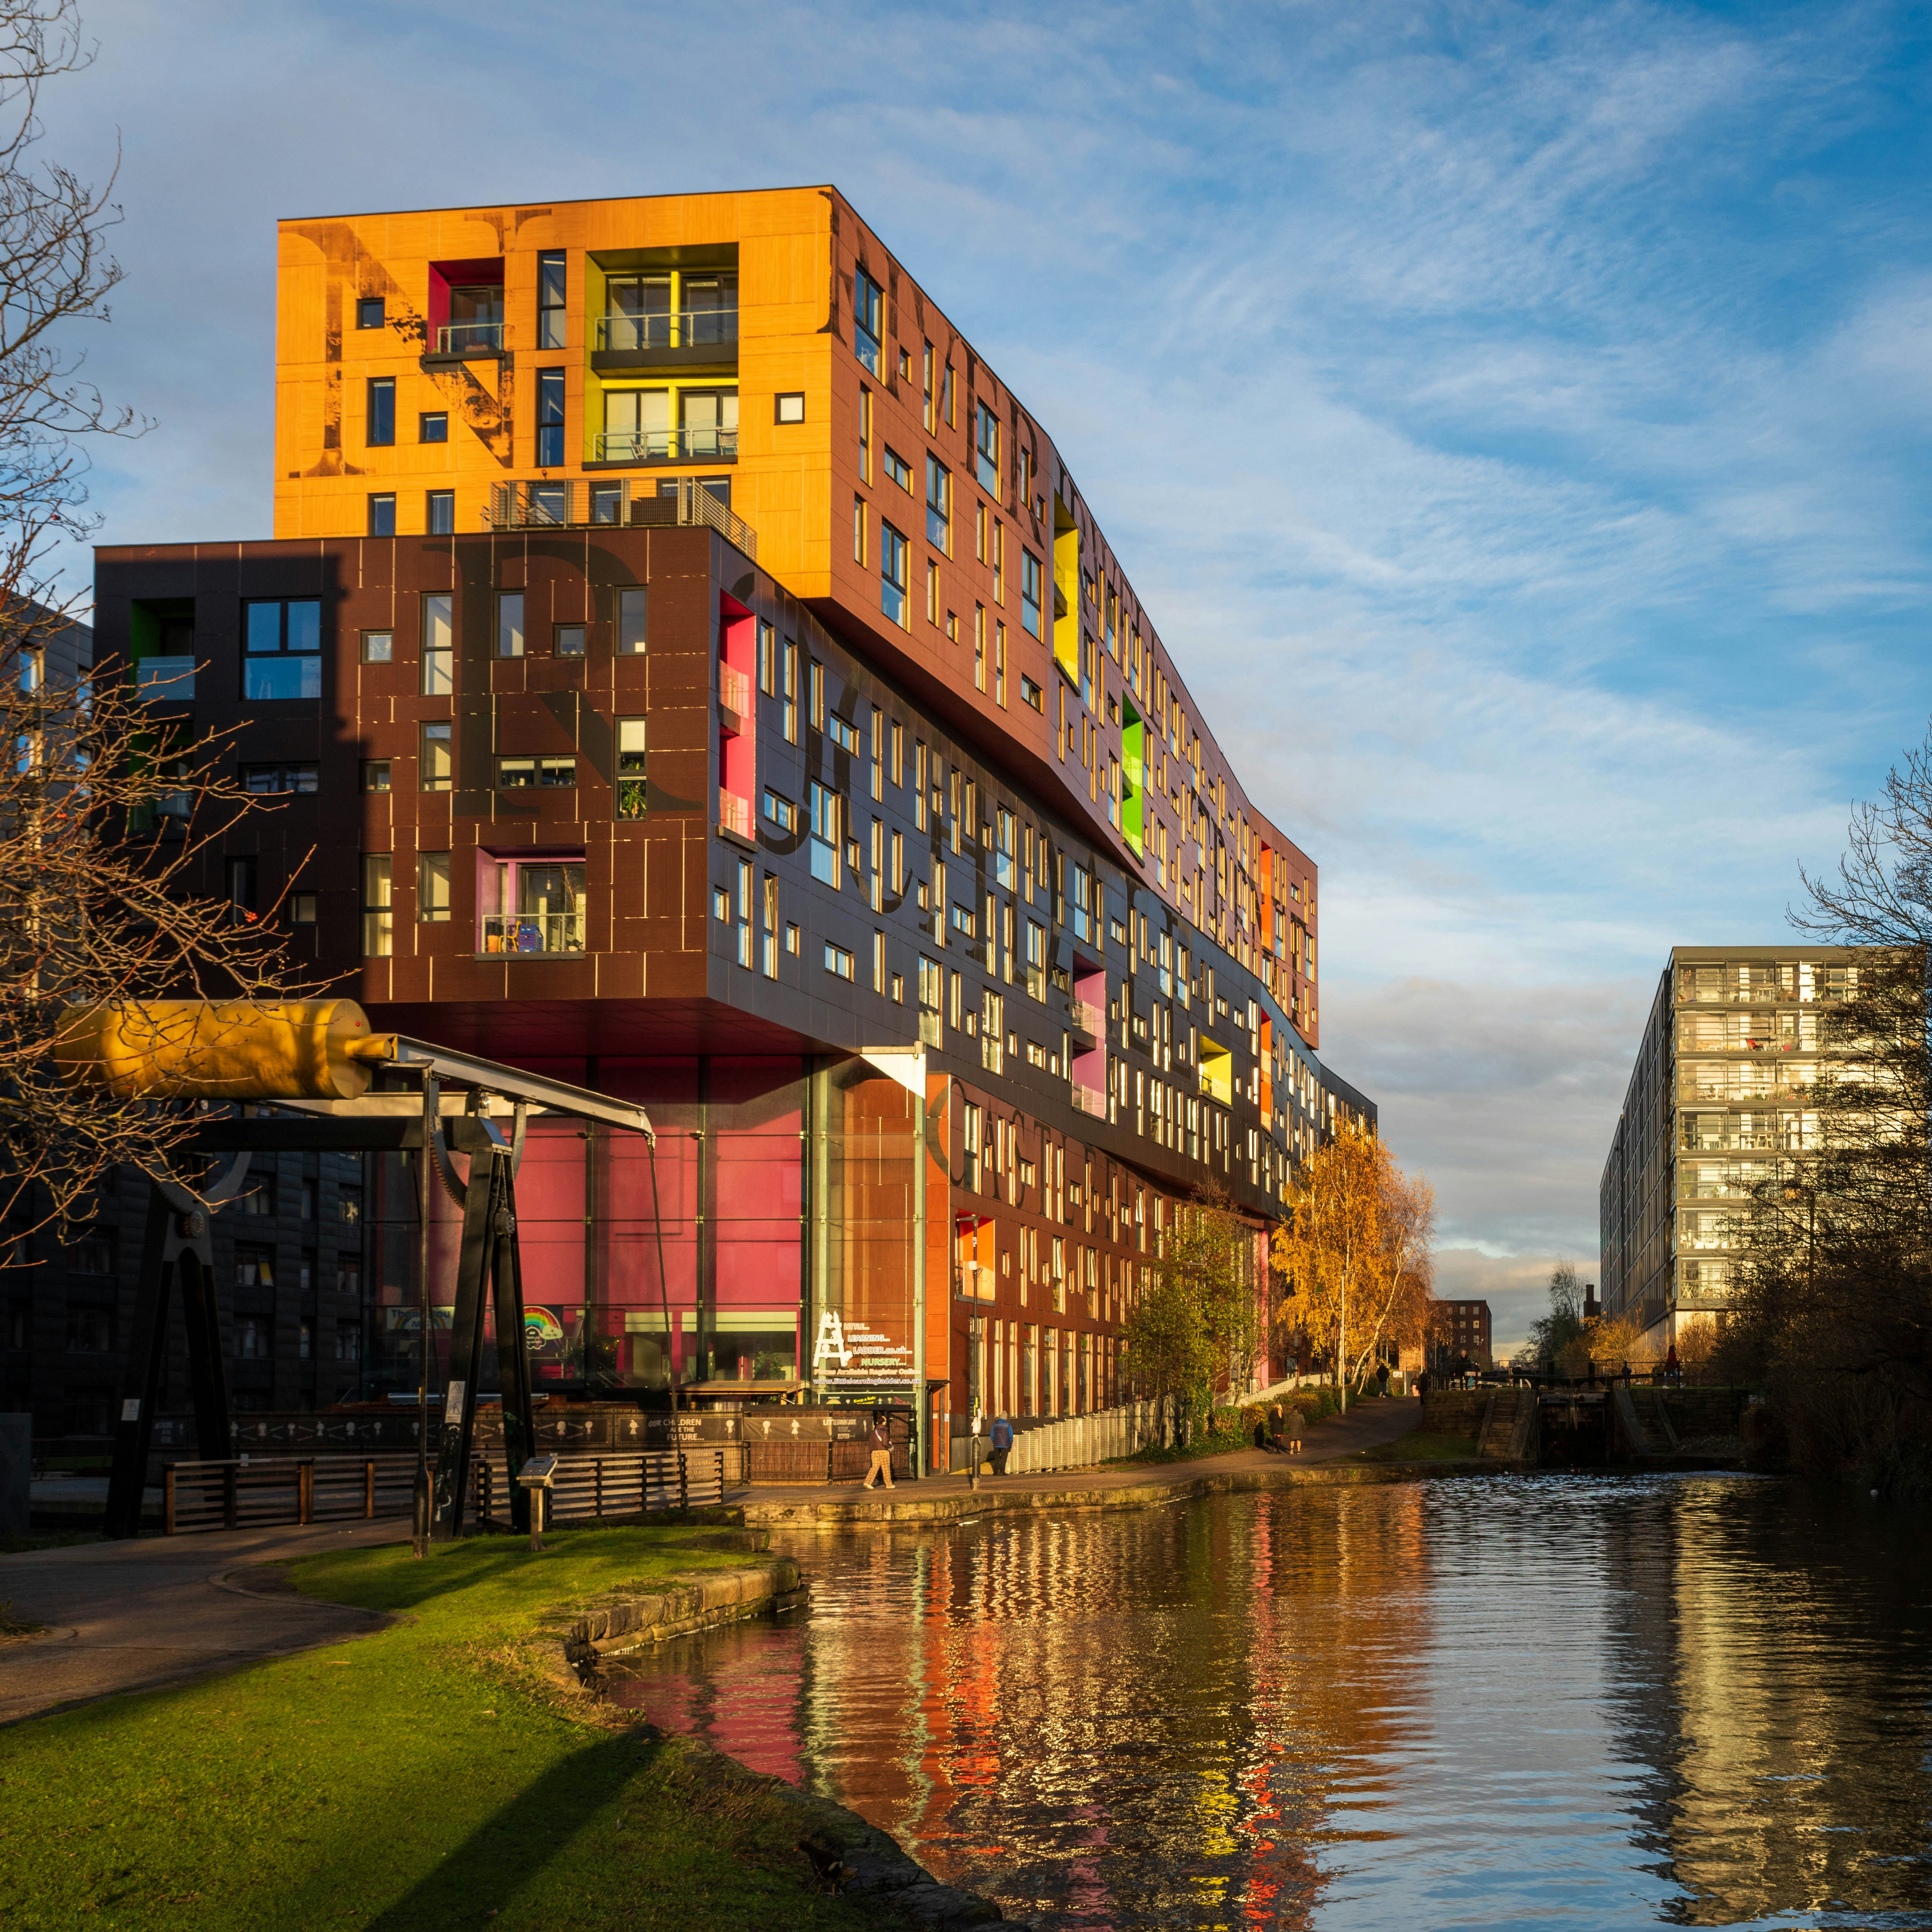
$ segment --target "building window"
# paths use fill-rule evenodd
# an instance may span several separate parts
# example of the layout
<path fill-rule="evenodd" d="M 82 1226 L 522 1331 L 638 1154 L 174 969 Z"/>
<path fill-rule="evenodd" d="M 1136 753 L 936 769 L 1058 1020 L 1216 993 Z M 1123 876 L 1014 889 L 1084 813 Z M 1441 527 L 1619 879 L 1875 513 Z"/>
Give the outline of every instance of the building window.
<path fill-rule="evenodd" d="M 616 817 L 623 820 L 640 820 L 645 814 L 647 802 L 646 720 L 640 717 L 617 720 L 616 736 Z"/>
<path fill-rule="evenodd" d="M 857 734 L 853 724 L 838 713 L 832 712 L 827 715 L 825 728 L 828 735 L 838 748 L 849 754 L 856 754 L 858 748 Z"/>
<path fill-rule="evenodd" d="M 112 1354 L 115 1349 L 115 1322 L 112 1311 L 100 1308 L 70 1307 L 67 1312 L 68 1350 L 72 1353 Z"/>
<path fill-rule="evenodd" d="M 557 625 L 554 631 L 554 654 L 558 656 L 583 657 L 586 653 L 586 626 L 578 625 Z"/>
<path fill-rule="evenodd" d="M 298 892 L 290 895 L 288 900 L 290 924 L 297 926 L 313 926 L 317 923 L 317 895 L 312 892 Z"/>
<path fill-rule="evenodd" d="M 563 251 L 544 251 L 538 255 L 538 349 L 560 350 L 566 346 L 566 260 Z"/>
<path fill-rule="evenodd" d="M 520 658 L 524 653 L 524 598 L 522 592 L 503 593 L 498 596 L 496 655 L 500 658 Z"/>
<path fill-rule="evenodd" d="M 236 1354 L 238 1361 L 266 1361 L 272 1358 L 272 1324 L 269 1318 L 260 1316 L 238 1316 L 235 1320 Z M 238 1281 L 241 1274 L 242 1264 L 238 1259 Z"/>
<path fill-rule="evenodd" d="M 647 592 L 643 586 L 622 590 L 619 593 L 616 649 L 620 655 L 642 655 L 646 649 Z"/>
<path fill-rule="evenodd" d="M 485 953 L 582 953 L 585 949 L 585 864 L 579 856 L 572 860 L 500 860 L 488 866 L 481 880 L 479 950 Z"/>
<path fill-rule="evenodd" d="M 80 1234 L 73 1246 L 71 1267 L 75 1273 L 112 1277 L 118 1273 L 118 1232 L 113 1227 L 93 1227 Z"/>
<path fill-rule="evenodd" d="M 947 555 L 950 556 L 951 479 L 949 473 L 937 459 L 928 455 L 926 466 L 926 500 L 928 542 Z"/>
<path fill-rule="evenodd" d="M 850 951 L 827 940 L 824 947 L 824 968 L 827 972 L 849 982 L 854 979 L 854 959 Z"/>
<path fill-rule="evenodd" d="M 768 788 L 764 790 L 763 803 L 764 815 L 768 821 L 788 833 L 795 831 L 797 822 L 797 808 L 793 802 L 775 790 Z"/>
<path fill-rule="evenodd" d="M 393 657 L 393 633 L 388 630 L 364 632 L 362 635 L 362 659 L 365 663 L 390 663 Z"/>
<path fill-rule="evenodd" d="M 853 293 L 855 353 L 858 360 L 876 377 L 880 373 L 882 302 L 882 288 L 861 268 L 854 270 Z"/>
<path fill-rule="evenodd" d="M 806 420 L 805 397 L 803 392 L 783 392 L 775 396 L 775 422 L 779 424 L 801 424 Z"/>
<path fill-rule="evenodd" d="M 1004 621 L 995 624 L 994 674 L 994 693 L 996 705 L 1004 709 L 1007 704 L 1006 683 L 1007 634 Z"/>
<path fill-rule="evenodd" d="M 423 694 L 433 695 L 447 694 L 453 691 L 453 598 L 448 592 L 426 595 L 422 600 L 422 658 Z"/>
<path fill-rule="evenodd" d="M 425 493 L 425 533 L 433 536 L 454 534 L 455 526 L 455 494 L 453 490 L 442 489 Z"/>
<path fill-rule="evenodd" d="M 254 601 L 244 605 L 245 657 L 244 696 L 254 700 L 314 699 L 321 696 L 320 604 L 317 600 Z"/>
<path fill-rule="evenodd" d="M 866 561 L 866 538 L 867 523 L 866 502 L 862 496 L 854 493 L 853 536 L 854 562 L 863 566 Z"/>
<path fill-rule="evenodd" d="M 242 785 L 247 792 L 259 795 L 288 794 L 314 794 L 319 790 L 319 766 L 314 762 L 250 764 L 241 766 Z"/>
<path fill-rule="evenodd" d="M 339 1187 L 338 1195 L 338 1219 L 341 1223 L 358 1226 L 362 1220 L 362 1194 L 360 1185 L 345 1185 Z"/>
<path fill-rule="evenodd" d="M 983 693 L 986 688 L 986 613 L 984 607 L 976 603 L 974 614 L 974 662 L 975 688 Z"/>
<path fill-rule="evenodd" d="M 422 853 L 418 854 L 418 917 L 420 922 L 447 922 L 450 918 L 451 855 L 448 853 Z"/>
<path fill-rule="evenodd" d="M 565 460 L 565 401 L 566 371 L 560 367 L 538 370 L 537 378 L 537 422 L 536 464 L 539 469 L 561 466 Z"/>
<path fill-rule="evenodd" d="M 787 743 L 798 743 L 798 648 L 795 643 L 787 639 L 782 650 L 783 731 Z"/>
<path fill-rule="evenodd" d="M 1037 639 L 1042 636 L 1042 565 L 1030 551 L 1023 548 L 1022 597 L 1023 628 Z"/>
<path fill-rule="evenodd" d="M 361 1332 L 359 1322 L 339 1322 L 336 1326 L 335 1359 L 338 1363 L 351 1364 L 359 1361 L 361 1356 Z"/>
<path fill-rule="evenodd" d="M 393 493 L 375 493 L 369 495 L 367 500 L 367 533 L 372 537 L 393 537 L 395 534 L 395 497 Z"/>
<path fill-rule="evenodd" d="M 573 756 L 505 758 L 498 760 L 498 786 L 500 789 L 562 789 L 574 787 L 576 782 L 576 760 Z"/>
<path fill-rule="evenodd" d="M 980 486 L 997 497 L 1000 493 L 998 469 L 999 448 L 999 422 L 993 410 L 983 403 L 978 406 L 975 440 L 975 470 Z"/>
<path fill-rule="evenodd" d="M 392 764 L 389 760 L 363 761 L 361 766 L 361 790 L 365 794 L 388 793 L 392 788 Z"/>
<path fill-rule="evenodd" d="M 395 382 L 394 378 L 373 378 L 368 380 L 366 394 L 365 443 L 370 447 L 392 446 L 395 440 Z"/>
<path fill-rule="evenodd" d="M 382 327 L 385 322 L 385 302 L 382 297 L 358 298 L 356 303 L 356 326 L 358 330 L 374 329 Z"/>
<path fill-rule="evenodd" d="M 393 953 L 393 916 L 392 906 L 392 860 L 390 855 L 364 855 L 362 866 L 362 952 L 366 957 L 388 957 Z"/>
<path fill-rule="evenodd" d="M 453 726 L 449 722 L 427 722 L 420 728 L 419 757 L 419 790 L 426 792 L 448 792 L 453 788 Z"/>
<path fill-rule="evenodd" d="M 810 787 L 811 832 L 809 860 L 812 876 L 836 889 L 842 884 L 841 844 L 842 812 L 840 794 L 814 779 Z"/>
<path fill-rule="evenodd" d="M 880 553 L 881 608 L 885 615 L 903 626 L 908 622 L 908 548 L 905 538 L 890 524 L 882 520 Z"/>
<path fill-rule="evenodd" d="M 913 479 L 910 467 L 900 455 L 887 445 L 884 449 L 884 465 L 887 478 L 909 495 L 912 493 Z"/>
<path fill-rule="evenodd" d="M 448 442 L 448 414 L 446 411 L 420 412 L 418 418 L 418 441 L 424 444 L 443 444 Z"/>

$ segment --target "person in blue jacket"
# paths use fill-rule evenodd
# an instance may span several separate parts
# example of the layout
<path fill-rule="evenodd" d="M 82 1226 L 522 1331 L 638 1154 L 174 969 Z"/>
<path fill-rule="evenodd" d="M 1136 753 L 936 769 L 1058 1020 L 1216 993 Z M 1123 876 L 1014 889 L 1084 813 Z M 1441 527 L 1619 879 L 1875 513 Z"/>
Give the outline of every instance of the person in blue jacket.
<path fill-rule="evenodd" d="M 1015 1437 L 1011 1421 L 1003 1414 L 995 1417 L 991 1426 L 989 1439 L 994 1472 L 996 1475 L 1004 1475 L 1006 1472 L 1007 1459 Z"/>

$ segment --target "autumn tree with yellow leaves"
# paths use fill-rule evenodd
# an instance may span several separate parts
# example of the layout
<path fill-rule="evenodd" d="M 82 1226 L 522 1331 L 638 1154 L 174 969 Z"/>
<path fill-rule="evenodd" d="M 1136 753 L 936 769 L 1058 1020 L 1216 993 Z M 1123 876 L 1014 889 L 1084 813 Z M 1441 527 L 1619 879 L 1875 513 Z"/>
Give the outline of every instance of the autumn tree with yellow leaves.
<path fill-rule="evenodd" d="M 1436 1208 L 1432 1190 L 1425 1179 L 1405 1175 L 1378 1137 L 1344 1120 L 1298 1171 L 1288 1201 L 1288 1214 L 1272 1236 L 1271 1258 L 1280 1285 L 1274 1312 L 1278 1329 L 1304 1337 L 1334 1365 L 1345 1404 L 1348 1385 L 1360 1386 L 1384 1342 L 1403 1346 L 1419 1344 L 1426 1331 L 1432 1306 Z"/>

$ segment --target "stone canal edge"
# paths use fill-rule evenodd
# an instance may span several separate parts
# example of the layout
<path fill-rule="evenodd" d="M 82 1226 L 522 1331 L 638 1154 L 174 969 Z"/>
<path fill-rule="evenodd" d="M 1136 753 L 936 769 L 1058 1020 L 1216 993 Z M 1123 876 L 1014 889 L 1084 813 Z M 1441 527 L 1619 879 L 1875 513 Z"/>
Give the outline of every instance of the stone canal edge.
<path fill-rule="evenodd" d="M 790 1558 L 772 1557 L 731 1570 L 694 1573 L 653 1592 L 616 1591 L 532 1632 L 532 1641 L 545 1673 L 560 1688 L 602 1702 L 609 1687 L 600 1661 L 720 1624 L 780 1612 L 804 1604 L 808 1594 L 800 1565 Z M 698 1737 L 680 1736 L 676 1744 L 708 1782 L 756 1787 L 789 1814 L 799 1827 L 799 1844 L 822 1883 L 838 1893 L 855 1894 L 914 1925 L 947 1930 L 991 1923 L 1004 1917 L 997 1904 L 941 1882 L 910 1857 L 894 1838 L 848 1808 L 746 1766 Z"/>
<path fill-rule="evenodd" d="M 1442 1477 L 1533 1473 L 1537 1466 L 1528 1461 L 1486 1457 L 1401 1463 L 1289 1465 L 1286 1467 L 1205 1472 L 1179 1479 L 972 1490 L 953 1486 L 938 1494 L 905 1494 L 914 1486 L 903 1483 L 892 1492 L 830 1499 L 756 1496 L 740 1503 L 746 1527 L 770 1529 L 886 1525 L 912 1528 L 965 1522 L 993 1514 L 1155 1508 L 1189 1498 L 1292 1487 L 1391 1484 Z"/>

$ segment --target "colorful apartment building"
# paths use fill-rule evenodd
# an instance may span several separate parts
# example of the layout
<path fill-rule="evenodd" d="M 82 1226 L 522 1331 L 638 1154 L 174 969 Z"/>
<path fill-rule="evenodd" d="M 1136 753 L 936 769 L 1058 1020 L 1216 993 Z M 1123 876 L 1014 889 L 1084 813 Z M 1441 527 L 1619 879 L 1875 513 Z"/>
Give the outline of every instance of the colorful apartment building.
<path fill-rule="evenodd" d="M 652 1392 L 672 1378 L 700 1398 L 926 1392 L 937 1462 L 975 1408 L 1040 1414 L 1103 1406 L 1120 1389 L 1121 1325 L 1166 1225 L 1204 1182 L 1222 1188 L 1254 1225 L 1256 1287 L 1293 1165 L 1341 1111 L 1372 1120 L 1373 1107 L 1319 1063 L 1317 868 L 1250 802 L 1055 446 L 834 189 L 807 189 L 289 220 L 280 229 L 274 538 L 100 550 L 96 591 L 99 661 L 130 662 L 163 723 L 238 728 L 237 758 L 277 807 L 237 829 L 211 883 L 271 916 L 382 1024 L 646 1101 L 661 1130 L 655 1162 L 604 1132 L 535 1131 L 518 1188 L 539 1371 L 561 1390 Z M 369 1372 L 413 1382 L 406 1196 L 377 1175 Z"/>

